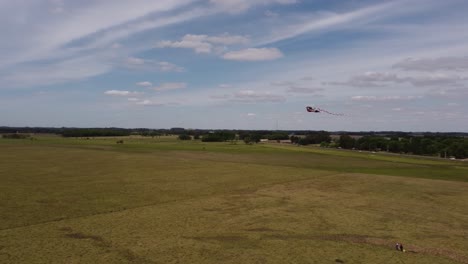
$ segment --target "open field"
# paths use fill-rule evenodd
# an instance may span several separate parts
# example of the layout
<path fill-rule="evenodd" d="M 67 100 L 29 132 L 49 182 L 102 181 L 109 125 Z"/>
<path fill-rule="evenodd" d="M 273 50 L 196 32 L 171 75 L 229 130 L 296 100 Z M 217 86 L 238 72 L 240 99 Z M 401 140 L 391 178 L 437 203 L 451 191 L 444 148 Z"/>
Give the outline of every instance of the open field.
<path fill-rule="evenodd" d="M 31 140 L 0 140 L 0 263 L 377 263 L 468 263 L 468 163 L 462 162 L 403 157 L 388 155 L 269 144 L 250 145 L 225 143 L 180 142 L 171 137 L 151 138 L 124 138 L 125 144 L 116 144 L 116 138 L 74 139 L 49 136 Z M 403 243 L 409 252 L 401 253 L 394 250 L 395 241 Z"/>

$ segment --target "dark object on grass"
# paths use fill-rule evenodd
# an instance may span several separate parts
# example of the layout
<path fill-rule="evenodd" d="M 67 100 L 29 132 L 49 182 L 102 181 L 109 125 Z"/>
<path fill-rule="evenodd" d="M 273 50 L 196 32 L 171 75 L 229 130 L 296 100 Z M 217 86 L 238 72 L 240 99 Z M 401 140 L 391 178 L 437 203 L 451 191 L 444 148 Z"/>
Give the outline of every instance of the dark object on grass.
<path fill-rule="evenodd" d="M 335 259 L 335 262 L 338 263 L 345 263 L 343 260 L 339 259 Z"/>
<path fill-rule="evenodd" d="M 404 252 L 404 249 L 402 244 L 400 243 L 396 243 L 395 248 L 396 250 Z"/>
<path fill-rule="evenodd" d="M 125 142 L 123 140 L 119 140 L 115 142 L 118 144 L 123 144 Z"/>

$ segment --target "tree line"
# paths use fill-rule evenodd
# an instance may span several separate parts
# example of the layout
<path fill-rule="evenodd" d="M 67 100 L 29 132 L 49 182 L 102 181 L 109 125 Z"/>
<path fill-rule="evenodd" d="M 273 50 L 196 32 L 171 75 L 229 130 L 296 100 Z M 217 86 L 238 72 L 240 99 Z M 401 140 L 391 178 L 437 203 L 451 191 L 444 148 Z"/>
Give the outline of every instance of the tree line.
<path fill-rule="evenodd" d="M 443 133 L 428 132 L 424 133 L 401 132 L 397 131 L 375 132 L 340 132 L 339 138 L 332 140 L 332 132 L 322 131 L 301 131 L 287 130 L 281 131 L 259 130 L 223 130 L 189 129 L 180 128 L 162 129 L 135 128 L 131 129 L 119 128 L 72 128 L 24 127 L 8 127 L 2 126 L 0 130 L 3 138 L 21 139 L 26 137 L 21 134 L 44 133 L 57 134 L 67 137 L 89 137 L 138 135 L 152 137 L 166 135 L 178 135 L 180 140 L 200 139 L 204 142 L 220 142 L 241 140 L 248 144 L 258 143 L 261 139 L 276 140 L 290 139 L 293 144 L 303 145 L 316 144 L 326 147 L 337 147 L 345 149 L 350 149 L 374 151 L 386 151 L 396 153 L 402 153 L 446 157 L 454 157 L 460 159 L 468 158 L 468 133 L 457 132 Z"/>
<path fill-rule="evenodd" d="M 434 136 L 428 135 L 417 137 L 412 136 L 400 137 L 395 136 L 391 137 L 375 136 L 364 136 L 357 139 L 343 133 L 339 138 L 337 143 L 340 148 L 347 149 L 355 149 L 373 151 L 386 151 L 396 153 L 402 153 L 418 155 L 422 155 L 446 157 L 454 157 L 458 159 L 468 158 L 468 138 L 463 137 L 443 136 Z"/>

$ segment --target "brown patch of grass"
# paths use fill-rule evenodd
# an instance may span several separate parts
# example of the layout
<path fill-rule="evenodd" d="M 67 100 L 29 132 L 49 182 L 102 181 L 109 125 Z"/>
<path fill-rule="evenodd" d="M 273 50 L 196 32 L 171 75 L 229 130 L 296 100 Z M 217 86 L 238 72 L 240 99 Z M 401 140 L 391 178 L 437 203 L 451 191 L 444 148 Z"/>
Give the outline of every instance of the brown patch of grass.
<path fill-rule="evenodd" d="M 246 229 L 246 231 L 255 232 L 272 232 L 277 231 L 277 230 L 269 228 L 263 227 L 259 227 L 261 228 L 254 228 Z"/>
<path fill-rule="evenodd" d="M 233 242 L 240 241 L 248 239 L 247 238 L 243 236 L 229 235 L 220 235 L 218 236 L 214 236 L 196 237 L 186 237 L 184 238 L 192 239 L 200 241 L 208 241 L 225 242 Z"/>
<path fill-rule="evenodd" d="M 58 229 L 61 231 L 67 232 L 71 233 L 73 231 L 72 228 L 68 227 L 62 227 Z"/>
<path fill-rule="evenodd" d="M 92 235 L 88 235 L 80 233 L 69 233 L 71 234 L 66 234 L 65 236 L 70 238 L 79 239 L 90 239 L 94 241 L 100 242 L 104 242 L 103 238 L 99 236 Z"/>

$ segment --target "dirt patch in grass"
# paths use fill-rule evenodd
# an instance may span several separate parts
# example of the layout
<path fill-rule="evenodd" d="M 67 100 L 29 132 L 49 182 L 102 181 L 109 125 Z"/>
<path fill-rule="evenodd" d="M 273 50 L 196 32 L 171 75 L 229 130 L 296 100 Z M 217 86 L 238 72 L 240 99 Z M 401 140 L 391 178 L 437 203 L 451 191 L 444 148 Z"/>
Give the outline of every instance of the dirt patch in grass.
<path fill-rule="evenodd" d="M 70 238 L 79 239 L 90 239 L 94 241 L 100 242 L 104 242 L 103 238 L 99 236 L 91 235 L 87 235 L 80 233 L 69 233 L 71 234 L 66 234 L 65 236 Z"/>
<path fill-rule="evenodd" d="M 200 241 L 205 241 L 228 242 L 235 242 L 240 241 L 248 239 L 247 238 L 243 236 L 229 235 L 222 235 L 218 236 L 200 237 L 186 237 L 184 238 L 192 239 Z"/>
<path fill-rule="evenodd" d="M 263 227 L 259 227 L 261 228 L 256 228 L 246 229 L 246 231 L 255 232 L 272 232 L 279 231 L 274 229 Z"/>
<path fill-rule="evenodd" d="M 74 232 L 72 233 L 65 234 L 65 237 L 74 239 L 83 240 L 91 240 L 96 247 L 104 248 L 109 251 L 113 251 L 122 257 L 130 263 L 156 263 L 143 257 L 137 255 L 130 250 L 125 248 L 121 248 L 117 247 L 110 242 L 103 239 L 101 236 L 85 234 L 80 232 Z M 68 227 L 64 227 L 59 230 L 69 232 L 73 230 Z"/>

